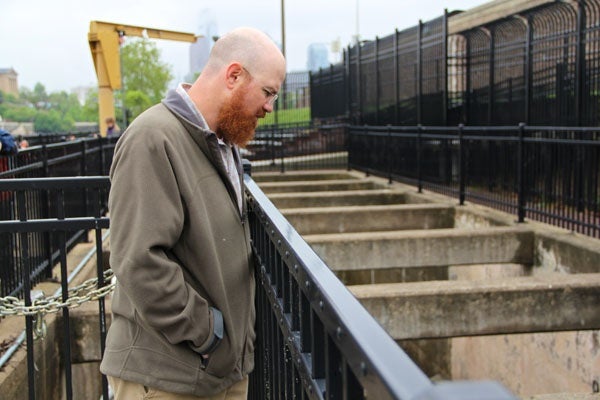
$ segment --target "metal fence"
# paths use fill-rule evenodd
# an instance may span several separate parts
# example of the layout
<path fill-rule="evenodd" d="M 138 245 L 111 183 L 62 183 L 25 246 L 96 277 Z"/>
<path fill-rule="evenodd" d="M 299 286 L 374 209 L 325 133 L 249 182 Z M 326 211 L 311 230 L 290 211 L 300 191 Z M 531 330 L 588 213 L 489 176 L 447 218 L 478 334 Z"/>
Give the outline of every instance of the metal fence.
<path fill-rule="evenodd" d="M 347 47 L 343 63 L 311 73 L 312 113 L 314 118 L 347 117 L 352 124 L 385 125 L 418 125 L 516 125 L 522 121 L 530 125 L 597 126 L 600 122 L 600 0 L 581 0 L 576 2 L 550 2 L 512 16 L 449 34 L 449 21 L 460 13 L 448 14 L 382 38 Z"/>
<path fill-rule="evenodd" d="M 594 237 L 600 237 L 600 128 L 571 128 L 527 126 L 522 124 L 514 127 L 469 127 L 461 125 L 456 127 L 356 126 L 349 127 L 349 167 L 359 170 L 415 185 L 421 190 L 425 188 L 458 198 L 460 205 L 469 200 L 517 215 L 520 223 L 528 218 L 562 227 Z"/>
<path fill-rule="evenodd" d="M 270 125 L 302 123 L 309 123 L 311 119 L 310 108 L 311 98 L 309 80 L 309 73 L 305 71 L 300 71 L 296 72 L 288 72 L 280 90 L 278 99 L 274 105 L 274 111 L 266 116 L 266 119 L 260 121 L 260 125 Z"/>
<path fill-rule="evenodd" d="M 31 147 L 20 151 L 15 157 L 0 157 L 0 182 L 4 184 L 4 180 L 49 177 L 64 177 L 102 175 L 108 174 L 116 139 L 96 138 L 98 139 L 83 139 L 72 141 Z M 0 237 L 0 296 L 11 296 L 22 295 L 21 272 L 17 269 L 25 265 L 32 271 L 31 279 L 35 282 L 50 277 L 52 267 L 58 259 L 60 244 L 56 238 L 48 233 L 38 232 L 28 235 L 26 240 L 15 233 L 1 232 Z M 0 189 L 0 221 L 17 220 L 26 217 L 30 219 L 81 217 L 88 216 L 93 208 L 93 198 L 88 190 L 75 187 L 65 187 L 60 190 L 61 197 L 54 196 L 51 190 L 33 187 L 29 190 L 20 192 Z M 67 245 L 69 249 L 79 242 L 87 238 L 84 230 L 78 229 L 67 233 Z M 106 212 L 107 202 L 107 193 L 100 193 L 102 204 L 102 211 Z M 28 245 L 28 254 L 26 260 L 19 259 L 23 254 L 16 250 Z"/>
<path fill-rule="evenodd" d="M 251 161 L 253 171 L 279 171 L 305 169 L 347 168 L 347 162 L 346 125 L 338 124 L 317 126 L 308 122 L 299 124 L 283 124 L 260 127 L 257 131 L 254 139 L 247 148 L 242 150 L 243 157 Z"/>
<path fill-rule="evenodd" d="M 90 292 L 76 291 L 69 287 L 70 277 L 67 262 L 71 232 L 95 232 L 97 265 L 96 292 L 94 300 L 98 299 L 100 332 L 98 343 L 103 353 L 106 334 L 106 320 L 104 298 L 107 292 L 100 292 L 105 285 L 101 230 L 109 227 L 109 219 L 102 216 L 105 204 L 102 199 L 109 186 L 108 176 L 96 177 L 42 178 L 0 179 L 0 193 L 5 193 L 16 199 L 18 214 L 7 220 L 0 220 L 0 236 L 3 249 L 8 248 L 11 258 L 2 257 L 2 283 L 3 293 L 9 292 L 12 296 L 1 295 L 2 315 L 25 315 L 25 334 L 27 353 L 28 389 L 27 398 L 31 400 L 38 398 L 52 398 L 58 394 L 69 400 L 74 399 L 72 368 L 72 334 L 68 309 L 91 299 Z M 59 380 L 58 365 L 51 371 L 41 371 L 37 368 L 34 357 L 34 338 L 45 338 L 44 315 L 53 312 L 60 312 L 62 316 L 62 343 L 56 345 L 60 348 L 61 364 L 64 383 Z M 52 296 L 36 298 L 32 295 L 32 289 L 36 283 L 42 280 L 42 274 L 47 278 L 56 263 L 60 265 L 61 290 Z M 37 207 L 30 206 L 31 193 L 42 191 L 56 206 L 56 216 L 39 215 Z M 80 201 L 79 208 L 86 211 L 79 216 L 68 215 L 68 209 L 74 204 L 67 204 L 65 193 L 70 190 L 85 191 L 91 200 L 75 197 L 74 201 Z M 19 346 L 22 339 L 18 339 L 2 358 L 0 367 L 9 359 Z M 51 387 L 43 385 L 47 373 L 58 379 Z M 103 399 L 108 399 L 108 387 L 105 377 L 102 384 Z M 5 242 L 8 237 L 12 242 Z"/>

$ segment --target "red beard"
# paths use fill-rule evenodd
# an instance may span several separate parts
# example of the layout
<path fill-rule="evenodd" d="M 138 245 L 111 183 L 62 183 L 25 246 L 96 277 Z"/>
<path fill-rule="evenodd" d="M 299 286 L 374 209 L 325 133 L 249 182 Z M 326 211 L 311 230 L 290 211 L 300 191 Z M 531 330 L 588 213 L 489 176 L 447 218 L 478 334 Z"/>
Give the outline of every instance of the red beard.
<path fill-rule="evenodd" d="M 254 137 L 257 121 L 256 115 L 252 114 L 245 114 L 243 110 L 245 109 L 245 93 L 241 87 L 233 92 L 231 99 L 222 106 L 217 119 L 217 127 L 216 134 L 227 142 L 234 144 L 240 147 L 245 148 L 248 143 Z"/>

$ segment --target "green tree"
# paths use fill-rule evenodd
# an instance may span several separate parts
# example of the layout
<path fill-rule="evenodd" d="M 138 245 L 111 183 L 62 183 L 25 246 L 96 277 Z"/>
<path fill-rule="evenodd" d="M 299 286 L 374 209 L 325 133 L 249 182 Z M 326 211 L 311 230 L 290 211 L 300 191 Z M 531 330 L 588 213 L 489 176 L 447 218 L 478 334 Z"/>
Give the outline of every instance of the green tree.
<path fill-rule="evenodd" d="M 47 111 L 39 111 L 35 116 L 34 121 L 34 131 L 41 133 L 64 133 L 73 129 L 74 125 L 74 121 L 70 117 L 66 117 L 56 110 L 49 110 Z"/>
<path fill-rule="evenodd" d="M 43 109 L 47 107 L 48 97 L 45 86 L 38 82 L 35 86 L 33 91 L 26 87 L 21 87 L 19 91 L 20 93 L 20 97 L 23 101 L 28 103 L 32 105 L 38 109 Z"/>
<path fill-rule="evenodd" d="M 156 44 L 146 39 L 134 39 L 126 43 L 121 49 L 122 77 L 122 90 L 118 95 L 119 99 L 128 111 L 131 119 L 135 118 L 146 108 L 151 105 L 159 102 L 164 96 L 168 88 L 168 84 L 173 78 L 170 65 L 161 61 L 160 56 L 160 51 L 157 49 Z"/>
<path fill-rule="evenodd" d="M 81 114 L 82 121 L 93 122 L 98 123 L 98 115 L 99 111 L 98 98 L 98 89 L 94 88 L 87 93 L 85 101 L 82 107 L 82 116 Z"/>
<path fill-rule="evenodd" d="M 83 111 L 76 94 L 73 93 L 69 94 L 64 91 L 59 92 L 54 92 L 48 95 L 47 108 L 58 111 L 62 115 L 70 118 L 75 121 L 85 121 L 82 117 Z"/>
<path fill-rule="evenodd" d="M 6 103 L 0 106 L 0 113 L 5 121 L 24 122 L 32 122 L 38 112 L 35 108 L 29 106 L 25 106 L 14 104 L 6 104 Z"/>

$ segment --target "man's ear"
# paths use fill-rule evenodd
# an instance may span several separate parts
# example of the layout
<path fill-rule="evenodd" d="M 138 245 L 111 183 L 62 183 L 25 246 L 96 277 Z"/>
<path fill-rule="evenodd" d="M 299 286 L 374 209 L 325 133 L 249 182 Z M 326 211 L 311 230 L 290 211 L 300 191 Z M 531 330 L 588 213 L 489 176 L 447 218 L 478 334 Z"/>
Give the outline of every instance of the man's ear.
<path fill-rule="evenodd" d="M 239 62 L 233 62 L 229 64 L 226 70 L 226 80 L 228 88 L 233 88 L 239 81 L 241 77 L 244 72 L 244 68 Z"/>

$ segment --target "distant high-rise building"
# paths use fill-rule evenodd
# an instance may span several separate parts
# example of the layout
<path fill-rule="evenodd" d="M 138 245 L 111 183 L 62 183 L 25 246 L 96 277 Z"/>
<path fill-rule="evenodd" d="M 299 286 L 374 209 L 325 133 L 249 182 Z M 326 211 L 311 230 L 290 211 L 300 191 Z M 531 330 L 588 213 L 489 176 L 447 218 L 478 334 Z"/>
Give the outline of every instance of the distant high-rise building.
<path fill-rule="evenodd" d="M 84 105 L 86 100 L 89 93 L 94 88 L 91 86 L 80 86 L 72 88 L 70 92 L 76 94 L 78 100 L 81 105 Z"/>
<path fill-rule="evenodd" d="M 308 46 L 307 65 L 307 69 L 311 71 L 317 70 L 320 68 L 324 68 L 329 66 L 329 53 L 328 49 L 326 45 L 322 43 L 313 43 Z"/>
<path fill-rule="evenodd" d="M 202 36 L 194 43 L 190 45 L 190 67 L 189 76 L 185 78 L 188 81 L 192 81 L 195 75 L 202 71 L 207 62 L 214 40 L 218 34 L 216 19 L 211 9 L 203 9 L 200 16 L 201 23 L 197 34 Z"/>
<path fill-rule="evenodd" d="M 209 55 L 212 45 L 212 38 L 206 36 L 198 38 L 196 42 L 190 45 L 189 56 L 190 54 L 190 68 L 189 72 L 192 76 L 202 71 L 208 60 Z"/>

